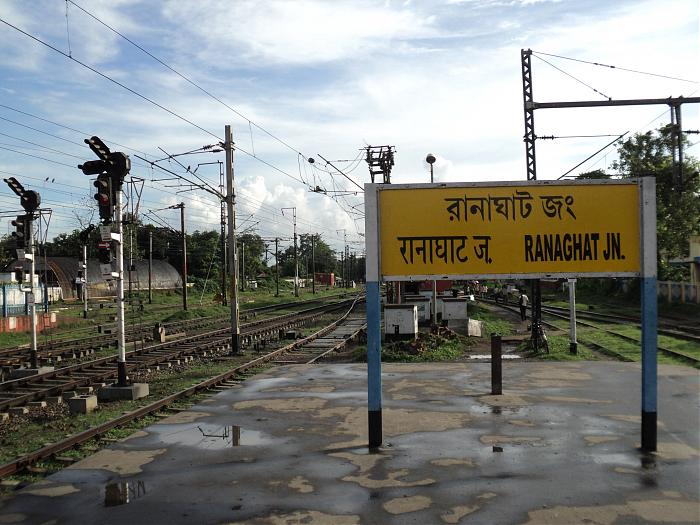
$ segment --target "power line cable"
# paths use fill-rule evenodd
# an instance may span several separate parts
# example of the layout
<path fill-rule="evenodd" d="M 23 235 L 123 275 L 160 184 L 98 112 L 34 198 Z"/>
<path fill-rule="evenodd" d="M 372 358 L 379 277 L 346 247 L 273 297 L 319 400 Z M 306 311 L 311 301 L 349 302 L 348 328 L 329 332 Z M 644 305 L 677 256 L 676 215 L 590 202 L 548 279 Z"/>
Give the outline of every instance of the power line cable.
<path fill-rule="evenodd" d="M 535 54 L 549 56 L 571 61 L 593 65 L 622 71 L 668 79 L 697 84 L 698 80 L 692 80 L 676 77 L 648 72 L 632 69 L 611 65 L 563 56 L 559 55 L 536 51 L 531 51 Z"/>
<path fill-rule="evenodd" d="M 22 110 L 4 104 L 0 104 L 0 107 L 40 120 L 65 129 L 78 133 L 84 136 L 89 136 L 93 134 L 73 128 L 49 119 L 44 118 Z M 152 155 L 137 149 L 111 140 L 110 143 L 119 146 L 128 150 L 143 154 L 144 155 Z M 84 144 L 80 145 L 84 147 Z"/>
<path fill-rule="evenodd" d="M 549 65 L 560 72 L 576 81 L 590 89 L 596 93 L 609 100 L 613 99 L 581 80 L 560 68 L 543 58 L 535 55 L 535 57 Z"/>
<path fill-rule="evenodd" d="M 31 34 L 8 22 L 4 19 L 0 18 L 0 22 L 19 32 L 33 40 L 39 43 L 70 60 L 95 73 L 105 79 L 126 90 L 140 98 L 165 111 L 171 115 L 185 122 L 209 135 L 221 140 L 219 136 L 188 119 L 184 117 L 144 95 L 93 67 L 71 56 L 63 51 Z"/>
<path fill-rule="evenodd" d="M 23 152 L 10 148 L 4 146 L 0 146 L 0 150 L 1 149 L 13 152 L 19 154 L 39 159 L 56 164 L 66 166 L 71 168 L 75 168 L 75 166 L 64 163 L 43 157 Z"/>
<path fill-rule="evenodd" d="M 139 44 L 132 40 L 85 9 L 72 0 L 66 0 L 99 23 L 113 32 L 150 57 L 211 98 L 221 104 L 240 117 L 248 122 L 249 126 L 253 125 L 260 130 L 292 151 L 300 155 L 306 159 L 305 155 L 285 141 L 253 121 L 212 93 L 195 82 L 190 78 L 172 67 Z M 251 129 L 251 146 L 253 150 L 252 156 L 255 157 L 254 148 Z"/>

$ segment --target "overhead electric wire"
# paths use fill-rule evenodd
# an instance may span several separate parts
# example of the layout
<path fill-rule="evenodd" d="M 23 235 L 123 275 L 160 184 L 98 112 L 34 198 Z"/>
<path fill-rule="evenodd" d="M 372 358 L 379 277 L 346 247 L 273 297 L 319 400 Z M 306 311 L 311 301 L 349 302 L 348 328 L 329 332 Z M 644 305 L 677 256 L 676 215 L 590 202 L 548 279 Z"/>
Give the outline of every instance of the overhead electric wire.
<path fill-rule="evenodd" d="M 11 151 L 11 152 L 31 157 L 49 162 L 56 164 L 61 165 L 72 168 L 76 167 L 75 166 L 64 163 L 43 157 L 15 150 L 4 146 L 0 146 L 0 149 Z"/>
<path fill-rule="evenodd" d="M 571 61 L 613 69 L 645 75 L 696 84 L 700 81 L 686 79 L 660 74 L 653 73 L 611 65 L 590 61 L 568 57 L 555 54 L 547 53 L 533 50 L 532 53 L 536 55 L 542 55 L 549 56 Z"/>
<path fill-rule="evenodd" d="M 81 61 L 76 59 L 63 51 L 35 36 L 10 23 L 1 17 L 0 21 L 6 25 L 59 54 L 93 72 L 133 94 L 157 107 L 173 116 L 212 136 L 221 141 L 219 136 L 164 106 L 104 73 L 93 67 Z M 308 185 L 305 181 L 295 177 L 281 168 L 257 156 L 236 145 L 235 149 L 253 158 L 284 175 L 308 187 Z M 255 125 L 272 137 L 290 147 L 290 146 L 261 127 Z M 295 149 L 291 148 L 299 154 L 304 155 Z"/>
<path fill-rule="evenodd" d="M 19 141 L 25 143 L 37 146 L 43 150 L 48 150 L 55 153 L 62 155 L 80 159 L 84 158 L 83 157 L 65 152 L 46 146 L 11 135 L 0 132 L 0 135 Z M 6 144 L 17 147 L 23 147 L 20 145 L 16 145 Z"/>
<path fill-rule="evenodd" d="M 39 43 L 70 60 L 97 74 L 105 79 L 126 90 L 140 98 L 165 111 L 171 115 L 187 123 L 209 135 L 221 140 L 219 136 L 212 132 L 204 128 L 144 95 L 93 67 L 71 56 L 63 51 L 33 35 L 10 23 L 0 17 L 0 22 L 23 34 L 33 40 Z"/>
<path fill-rule="evenodd" d="M 144 100 L 204 132 L 220 140 L 217 135 L 149 98 L 126 85 L 116 80 L 95 68 L 78 60 L 52 45 L 29 33 L 1 18 L 0 21 L 6 25 L 59 54 L 93 72 Z M 256 159 L 271 168 L 308 187 L 306 182 L 295 177 L 284 170 L 257 156 L 252 154 L 240 147 L 236 146 L 237 150 Z M 16 123 L 17 124 L 40 132 L 41 131 L 22 124 Z M 56 136 L 55 137 L 68 142 L 73 142 Z M 56 162 L 49 159 L 42 159 L 52 162 Z M 151 162 L 146 159 L 141 159 L 149 163 Z M 358 184 L 353 181 L 352 182 L 361 188 Z M 269 134 L 265 129 L 261 128 L 264 131 Z M 49 133 L 41 132 L 49 135 Z M 296 150 L 298 154 L 302 154 Z"/>
<path fill-rule="evenodd" d="M 47 132 L 37 128 L 0 116 L 0 120 L 2 120 L 21 127 L 26 128 L 31 130 L 71 144 L 76 145 L 82 148 L 87 148 L 86 144 L 72 140 L 56 135 Z M 132 164 L 139 165 L 143 167 L 147 167 L 148 166 L 132 162 Z M 63 151 L 62 154 L 67 155 L 71 155 Z M 88 133 L 84 133 L 84 135 L 89 135 Z M 118 144 L 112 142 L 109 143 Z M 137 149 L 132 151 L 138 151 Z"/>
<path fill-rule="evenodd" d="M 137 43 L 132 40 L 79 5 L 72 0 L 66 0 L 95 20 L 134 46 L 196 88 L 214 100 L 218 102 L 249 123 L 249 125 L 253 125 L 260 130 L 272 138 L 306 159 L 305 155 L 282 139 L 273 134 L 247 117 L 243 114 L 195 82 L 187 76 L 181 73 Z M 254 150 L 251 156 L 256 157 Z"/>
<path fill-rule="evenodd" d="M 600 149 L 591 155 L 556 179 L 559 180 L 565 177 L 574 170 L 606 149 L 617 141 L 621 139 L 630 132 L 626 130 L 626 132 L 620 135 Z"/>
<path fill-rule="evenodd" d="M 0 104 L 0 107 L 40 120 L 65 129 L 78 133 L 84 136 L 90 136 L 93 134 L 76 129 L 57 122 L 27 112 L 4 104 Z M 151 155 L 147 153 L 134 148 L 111 140 L 110 143 L 128 150 L 143 154 L 144 155 Z M 42 133 L 44 133 L 43 131 L 37 130 Z"/>
<path fill-rule="evenodd" d="M 590 89 L 596 93 L 609 100 L 612 100 L 612 98 L 606 95 L 590 85 L 586 83 L 574 76 L 560 68 L 543 58 L 536 55 L 535 53 L 535 57 L 549 65 L 560 72 L 576 81 Z"/>

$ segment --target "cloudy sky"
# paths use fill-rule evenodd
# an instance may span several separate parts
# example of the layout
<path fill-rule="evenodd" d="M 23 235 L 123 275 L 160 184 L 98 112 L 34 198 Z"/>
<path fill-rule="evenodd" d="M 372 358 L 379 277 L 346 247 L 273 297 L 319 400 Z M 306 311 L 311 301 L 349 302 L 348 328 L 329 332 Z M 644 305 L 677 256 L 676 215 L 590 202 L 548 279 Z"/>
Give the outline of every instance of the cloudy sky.
<path fill-rule="evenodd" d="M 135 155 L 155 161 L 169 154 L 191 151 L 223 140 L 225 124 L 232 124 L 236 144 L 235 169 L 239 223 L 267 237 L 291 235 L 291 217 L 279 209 L 296 206 L 300 232 L 319 232 L 335 249 L 343 243 L 343 229 L 352 242 L 363 232 L 362 196 L 354 193 L 357 187 L 320 159 L 322 155 L 360 185 L 370 179 L 360 149 L 368 145 L 393 145 L 397 150 L 392 182 L 426 182 L 430 177 L 424 158 L 430 151 L 437 157 L 436 176 L 441 181 L 524 180 L 525 176 L 520 49 L 532 49 L 534 96 L 537 101 L 618 99 L 696 96 L 700 93 L 700 41 L 698 0 L 428 0 L 424 1 L 202 0 L 195 1 L 109 0 L 0 0 L 0 85 L 0 171 L 41 192 L 44 206 L 53 209 L 50 238 L 90 220 L 93 188 L 89 179 L 74 166 L 94 157 L 81 141 L 93 133 L 133 158 L 132 175 L 146 180 L 140 210 L 158 210 L 184 200 L 191 231 L 218 228 L 219 203 L 204 191 L 185 191 Z M 665 105 L 622 108 L 538 110 L 534 116 L 538 136 L 611 135 L 537 141 L 538 179 L 555 179 L 619 135 L 655 129 L 670 119 Z M 177 158 L 187 167 L 223 160 L 223 153 L 205 152 Z M 616 158 L 611 147 L 582 166 L 579 171 L 607 168 Z M 700 128 L 699 105 L 683 105 L 683 129 Z M 0 188 L 0 213 L 18 209 L 17 199 L 4 184 Z M 216 186 L 219 182 L 219 165 L 205 164 L 196 173 Z M 158 219 L 179 227 L 177 210 L 155 211 Z M 170 69 L 104 26 L 91 14 L 166 64 Z M 9 217 L 2 217 L 1 233 L 10 232 Z M 177 172 L 183 171 L 174 161 L 159 164 Z M 112 83 L 76 60 L 124 85 Z M 581 61 L 614 65 L 617 69 L 595 66 Z M 21 33 L 19 29 L 43 41 L 54 50 Z M 328 192 L 324 195 L 310 192 L 316 185 Z M 686 152 L 698 157 L 697 143 Z"/>

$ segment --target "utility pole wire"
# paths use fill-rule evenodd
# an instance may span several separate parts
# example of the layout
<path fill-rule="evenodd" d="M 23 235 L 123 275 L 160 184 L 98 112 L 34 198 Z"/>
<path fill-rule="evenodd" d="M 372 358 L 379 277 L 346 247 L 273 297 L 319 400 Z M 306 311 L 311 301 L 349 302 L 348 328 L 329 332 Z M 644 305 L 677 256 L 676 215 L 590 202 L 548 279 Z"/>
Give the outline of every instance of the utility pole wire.
<path fill-rule="evenodd" d="M 93 67 L 73 57 L 59 49 L 35 36 L 0 18 L 0 22 L 23 34 L 33 40 L 71 60 L 107 80 L 124 89 L 175 117 L 220 140 L 218 136 L 212 132 L 198 125 L 185 117 L 184 117 L 135 90 Z"/>
<path fill-rule="evenodd" d="M 600 149 L 585 159 L 556 179 L 560 180 L 566 176 L 574 170 L 589 160 L 597 155 L 601 152 L 606 149 L 617 141 L 621 139 L 630 132 L 626 130 L 626 132 L 620 135 Z"/>
<path fill-rule="evenodd" d="M 161 147 L 157 148 L 168 156 L 168 158 L 173 160 L 179 165 L 188 173 L 192 175 L 204 185 L 204 186 L 209 188 L 210 192 L 218 193 L 218 191 L 213 188 L 209 183 L 204 180 L 198 175 L 191 171 L 189 166 L 185 167 L 176 157 L 171 155 Z"/>
<path fill-rule="evenodd" d="M 593 87 L 567 72 L 541 57 L 540 57 L 535 54 L 535 57 L 549 65 L 555 69 L 595 92 L 596 93 L 609 100 L 613 99 Z"/>
<path fill-rule="evenodd" d="M 88 136 L 91 134 L 45 118 L 32 114 L 4 104 L 0 104 L 0 107 L 40 120 L 65 129 L 78 133 L 83 136 Z M 113 141 L 109 141 L 113 144 L 124 148 L 128 150 L 140 153 L 144 155 L 149 155 L 147 153 L 125 145 Z M 87 147 L 84 143 L 72 142 L 83 147 Z M 51 135 L 57 138 L 64 140 L 62 137 Z M 46 133 L 40 130 L 35 130 L 41 133 Z"/>
<path fill-rule="evenodd" d="M 247 117 L 237 110 L 210 92 L 196 83 L 188 77 L 175 69 L 137 43 L 127 37 L 76 3 L 72 0 L 66 0 L 89 16 L 140 50 L 159 63 L 202 92 L 211 98 L 224 106 L 240 117 L 248 122 L 249 126 L 254 125 L 259 129 L 272 138 L 296 153 L 306 158 L 304 154 L 283 140 L 273 134 Z M 251 131 L 251 145 L 253 149 L 252 157 L 256 157 L 252 140 L 252 128 Z"/>
<path fill-rule="evenodd" d="M 360 191 L 364 192 L 364 191 L 363 187 L 356 182 L 338 168 L 332 163 L 319 154 L 317 154 L 321 159 L 325 161 L 327 165 L 329 165 L 335 169 L 339 173 L 348 180 L 360 189 Z"/>
<path fill-rule="evenodd" d="M 593 65 L 613 69 L 640 74 L 673 80 L 697 84 L 700 83 L 696 80 L 691 80 L 654 73 L 631 69 L 590 61 L 563 56 L 559 55 L 536 51 L 533 51 L 534 54 L 549 56 L 571 61 Z"/>

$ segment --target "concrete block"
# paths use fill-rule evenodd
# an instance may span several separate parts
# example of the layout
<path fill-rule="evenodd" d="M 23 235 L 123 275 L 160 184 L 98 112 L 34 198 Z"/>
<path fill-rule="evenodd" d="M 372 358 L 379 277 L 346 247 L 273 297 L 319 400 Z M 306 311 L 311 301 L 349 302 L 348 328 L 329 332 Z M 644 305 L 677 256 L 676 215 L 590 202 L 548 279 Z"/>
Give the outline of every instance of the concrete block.
<path fill-rule="evenodd" d="M 108 385 L 98 391 L 98 396 L 101 401 L 130 400 L 140 399 L 149 395 L 149 387 L 147 383 L 133 383 L 133 384 L 125 386 Z"/>
<path fill-rule="evenodd" d="M 83 396 L 78 396 L 68 399 L 69 410 L 71 414 L 85 414 L 89 413 L 93 411 L 97 408 L 97 396 L 93 395 L 85 395 Z"/>
<path fill-rule="evenodd" d="M 484 326 L 483 321 L 470 319 L 468 321 L 467 335 L 475 337 L 485 337 L 484 330 Z"/>
<path fill-rule="evenodd" d="M 40 400 L 42 401 L 33 401 L 28 403 L 29 408 L 43 408 L 47 406 L 47 405 L 46 401 Z"/>
<path fill-rule="evenodd" d="M 402 304 L 388 304 L 384 306 L 384 321 L 385 337 L 387 340 L 394 339 L 416 339 L 418 332 L 418 317 L 416 305 Z"/>
<path fill-rule="evenodd" d="M 85 386 L 83 387 L 79 387 L 76 389 L 78 396 L 89 395 L 93 393 L 95 389 L 91 386 Z"/>
<path fill-rule="evenodd" d="M 53 372 L 55 368 L 50 366 L 41 366 L 37 368 L 19 368 L 12 371 L 10 375 L 11 379 L 15 379 L 37 375 L 44 374 L 49 372 Z"/>
<path fill-rule="evenodd" d="M 48 405 L 56 405 L 63 404 L 64 400 L 63 397 L 59 396 L 51 396 L 53 397 L 48 397 L 47 396 L 46 401 Z"/>
<path fill-rule="evenodd" d="M 467 300 L 464 298 L 444 298 L 442 302 L 443 307 L 442 318 L 444 320 L 460 320 L 467 319 Z"/>
<path fill-rule="evenodd" d="M 29 410 L 27 407 L 10 407 L 8 410 L 9 414 L 12 416 L 24 415 L 28 414 Z"/>
<path fill-rule="evenodd" d="M 4 413 L 0 413 L 0 421 L 5 421 L 9 419 L 9 413 L 5 412 Z"/>
<path fill-rule="evenodd" d="M 71 398 L 75 397 L 79 394 L 75 391 L 66 391 L 62 393 L 61 396 L 64 401 L 66 401 Z"/>

